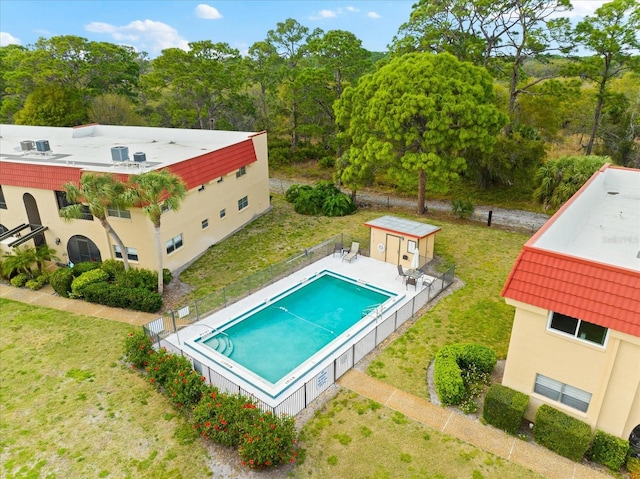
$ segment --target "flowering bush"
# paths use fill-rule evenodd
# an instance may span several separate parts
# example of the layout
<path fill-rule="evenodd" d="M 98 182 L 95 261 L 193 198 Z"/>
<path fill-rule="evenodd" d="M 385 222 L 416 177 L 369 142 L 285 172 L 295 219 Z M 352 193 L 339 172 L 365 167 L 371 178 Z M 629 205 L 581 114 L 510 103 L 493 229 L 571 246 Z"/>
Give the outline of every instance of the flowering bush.
<path fill-rule="evenodd" d="M 147 366 L 151 355 L 154 352 L 150 338 L 147 337 L 143 330 L 138 329 L 134 332 L 131 332 L 125 341 L 125 347 L 124 360 L 136 368 L 142 368 Z"/>
<path fill-rule="evenodd" d="M 248 424 L 242 438 L 242 443 L 238 448 L 243 464 L 253 468 L 263 468 L 285 463 L 294 462 L 296 458 L 295 443 L 296 432 L 293 419 L 289 417 L 278 417 L 268 412 L 260 412 L 252 423 Z"/>
<path fill-rule="evenodd" d="M 255 404 L 249 399 L 240 395 L 232 395 L 225 393 L 220 393 L 217 389 L 213 389 L 206 395 L 194 409 L 194 421 L 202 436 L 212 440 L 217 443 L 233 447 L 238 447 L 246 430 L 249 426 L 260 413 Z"/>
<path fill-rule="evenodd" d="M 206 378 L 202 376 L 189 366 L 184 369 L 180 369 L 173 373 L 172 378 L 168 381 L 167 392 L 169 398 L 173 405 L 179 408 L 185 407 L 190 409 L 199 402 L 207 388 L 206 382 Z"/>
<path fill-rule="evenodd" d="M 158 387 L 167 389 L 172 380 L 179 372 L 191 369 L 191 364 L 187 359 L 179 355 L 167 352 L 166 348 L 162 348 L 153 354 L 150 354 L 148 364 L 145 368 L 149 378 L 149 381 Z"/>

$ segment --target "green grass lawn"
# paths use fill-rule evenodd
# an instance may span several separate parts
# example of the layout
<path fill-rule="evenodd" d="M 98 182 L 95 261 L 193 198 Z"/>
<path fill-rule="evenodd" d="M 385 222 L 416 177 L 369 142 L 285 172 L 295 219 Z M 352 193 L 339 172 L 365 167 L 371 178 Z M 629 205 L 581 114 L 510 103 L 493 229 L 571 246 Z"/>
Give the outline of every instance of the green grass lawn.
<path fill-rule="evenodd" d="M 189 425 L 153 387 L 118 363 L 130 326 L 2 300 L 0 304 L 0 422 L 2 477 L 142 477 L 149 478 L 208 477 L 206 448 L 193 436 Z M 229 239 L 213 247 L 180 277 L 194 288 L 190 298 L 200 297 L 342 232 L 368 241 L 369 231 L 364 222 L 388 214 L 429 222 L 443 228 L 436 238 L 436 253 L 446 261 L 456 264 L 456 275 L 465 285 L 445 296 L 371 362 L 369 373 L 408 392 L 426 398 L 425 369 L 439 347 L 450 342 L 478 342 L 493 347 L 501 358 L 506 356 L 513 312 L 498 295 L 526 236 L 493 228 L 428 216 L 418 218 L 407 211 L 366 209 L 345 218 L 301 217 L 277 194 L 273 199 L 273 210 Z M 302 460 L 290 475 L 294 477 L 333 478 L 337 477 L 370 478 L 530 478 L 536 475 L 344 391 L 306 424 L 302 437 Z"/>
<path fill-rule="evenodd" d="M 206 464 L 207 452 L 198 439 L 194 437 L 190 426 L 151 385 L 119 363 L 129 326 L 120 323 L 35 307 L 6 300 L 0 300 L 0 449 L 0 476 L 7 479 L 20 478 L 205 478 L 211 476 Z"/>

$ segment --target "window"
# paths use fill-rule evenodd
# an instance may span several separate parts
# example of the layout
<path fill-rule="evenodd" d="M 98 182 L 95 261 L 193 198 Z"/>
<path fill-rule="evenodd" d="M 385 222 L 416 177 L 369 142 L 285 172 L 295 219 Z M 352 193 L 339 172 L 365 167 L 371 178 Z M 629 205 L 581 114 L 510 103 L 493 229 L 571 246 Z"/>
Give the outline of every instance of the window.
<path fill-rule="evenodd" d="M 246 173 L 246 167 L 244 166 L 240 168 L 236 171 L 236 178 L 238 178 L 245 175 Z"/>
<path fill-rule="evenodd" d="M 2 186 L 0 184 L 0 209 L 7 209 L 7 207 L 4 195 L 2 190 Z"/>
<path fill-rule="evenodd" d="M 166 203 L 162 203 L 161 206 L 161 214 L 163 214 L 171 210 L 172 210 L 171 206 Z"/>
<path fill-rule="evenodd" d="M 208 219 L 205 219 L 204 221 L 203 219 L 201 223 L 202 229 L 206 229 L 209 225 L 208 223 Z"/>
<path fill-rule="evenodd" d="M 600 345 L 604 345 L 607 335 L 608 329 L 601 326 L 552 311 L 549 322 L 549 329 L 555 330 L 581 340 L 593 343 Z"/>
<path fill-rule="evenodd" d="M 553 400 L 583 412 L 587 411 L 592 395 L 587 392 L 537 373 L 534 388 L 534 392 Z"/>
<path fill-rule="evenodd" d="M 226 209 L 221 209 L 219 214 L 220 216 L 220 218 L 224 218 L 226 215 Z"/>
<path fill-rule="evenodd" d="M 220 177 L 217 181 L 217 183 L 222 183 L 224 178 L 222 177 Z"/>
<path fill-rule="evenodd" d="M 238 209 L 239 211 L 242 210 L 248 206 L 248 197 L 246 196 L 238 200 Z"/>
<path fill-rule="evenodd" d="M 112 217 L 116 217 L 120 218 L 129 219 L 131 218 L 131 214 L 130 211 L 123 209 L 118 208 L 120 207 L 111 207 L 113 208 L 108 208 L 108 216 Z"/>
<path fill-rule="evenodd" d="M 127 259 L 133 261 L 138 261 L 138 255 L 137 250 L 136 248 L 126 247 L 127 255 Z M 122 259 L 122 253 L 119 246 L 118 245 L 114 245 L 114 251 L 116 258 L 121 259 Z"/>
<path fill-rule="evenodd" d="M 165 243 L 166 249 L 167 254 L 169 254 L 183 246 L 183 241 L 182 234 L 180 234 Z"/>
<path fill-rule="evenodd" d="M 72 204 L 67 201 L 66 193 L 62 191 L 55 191 L 56 200 L 58 205 L 59 210 L 63 208 Z M 89 210 L 89 207 L 85 205 L 82 205 L 82 216 L 78 219 L 88 220 L 92 221 L 93 217 Z"/>

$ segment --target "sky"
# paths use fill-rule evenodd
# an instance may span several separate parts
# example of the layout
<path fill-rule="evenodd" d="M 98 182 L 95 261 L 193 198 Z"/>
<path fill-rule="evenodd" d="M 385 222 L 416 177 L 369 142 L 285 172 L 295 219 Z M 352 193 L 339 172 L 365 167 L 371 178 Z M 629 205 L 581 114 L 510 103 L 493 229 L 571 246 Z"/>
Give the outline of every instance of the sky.
<path fill-rule="evenodd" d="M 63 35 L 75 35 L 94 41 L 101 41 L 132 46 L 138 51 L 146 51 L 152 59 L 159 55 L 163 49 L 173 47 L 188 49 L 188 43 L 203 40 L 226 43 L 244 54 L 253 43 L 266 39 L 267 32 L 277 28 L 277 24 L 292 18 L 311 31 L 315 29 L 351 31 L 362 42 L 362 46 L 370 51 L 386 51 L 401 24 L 408 21 L 412 5 L 418 0 L 358 0 L 340 1 L 306 0 L 219 0 L 206 2 L 185 0 L 0 0 L 0 47 L 10 44 L 31 45 L 41 37 L 47 38 Z M 593 13 L 605 1 L 597 0 L 573 0 L 574 9 L 569 15 L 575 20 Z"/>

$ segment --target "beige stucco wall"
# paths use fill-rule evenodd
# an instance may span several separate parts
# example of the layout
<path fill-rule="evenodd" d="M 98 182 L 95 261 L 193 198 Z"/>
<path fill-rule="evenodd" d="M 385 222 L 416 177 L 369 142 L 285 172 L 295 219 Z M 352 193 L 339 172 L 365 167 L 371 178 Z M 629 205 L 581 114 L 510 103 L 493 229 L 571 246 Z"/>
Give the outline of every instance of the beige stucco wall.
<path fill-rule="evenodd" d="M 201 192 L 198 187 L 191 189 L 178 211 L 169 211 L 162 215 L 161 235 L 163 254 L 163 267 L 175 270 L 192 260 L 211 246 L 227 237 L 270 208 L 267 145 L 266 133 L 253 137 L 258 161 L 246 166 L 246 175 L 236 178 L 235 172 L 225 175 L 220 183 L 217 178 L 207 183 Z M 59 216 L 55 193 L 49 190 L 29 189 L 37 204 L 42 224 L 48 227 L 45 236 L 48 245 L 56 250 L 61 262 L 67 262 L 66 244 L 73 235 L 83 235 L 92 240 L 99 249 L 103 260 L 114 258 L 113 241 L 98 221 L 75 220 L 65 223 Z M 157 270 L 158 265 L 153 225 L 140 209 L 131 208 L 131 219 L 109 217 L 108 221 L 127 247 L 137 249 L 139 260 L 130 264 L 134 266 Z M 22 223 L 29 223 L 22 195 L 28 190 L 22 187 L 2 186 L 8 209 L 0 209 L 0 223 L 10 229 Z M 183 235 L 183 246 L 170 254 L 166 255 L 165 242 L 179 235 Z M 248 196 L 248 207 L 238 211 L 238 199 Z M 208 227 L 203 230 L 201 222 L 208 218 Z M 220 218 L 220 212 L 224 208 L 226 212 L 225 218 Z M 61 238 L 61 245 L 55 246 L 55 238 Z M 3 247 L 3 251 L 10 251 L 9 247 Z"/>
<path fill-rule="evenodd" d="M 610 330 L 604 347 L 590 344 L 547 329 L 549 311 L 507 299 L 507 303 L 514 305 L 516 310 L 503 380 L 504 385 L 528 394 L 531 398 L 526 417 L 533 421 L 538 407 L 544 403 L 586 422 L 595 428 L 626 439 L 634 426 L 640 423 L 639 393 L 640 389 L 640 338 Z M 536 372 L 591 393 L 592 397 L 586 414 L 577 410 L 533 392 Z"/>
<path fill-rule="evenodd" d="M 414 241 L 417 245 L 417 249 L 420 255 L 421 263 L 425 262 L 432 258 L 434 254 L 435 234 L 419 239 L 414 237 L 374 227 L 370 227 L 370 257 L 382 261 L 394 264 L 399 264 L 406 268 L 410 268 L 413 256 L 408 250 L 409 241 Z M 407 259 L 402 258 L 406 255 Z"/>

